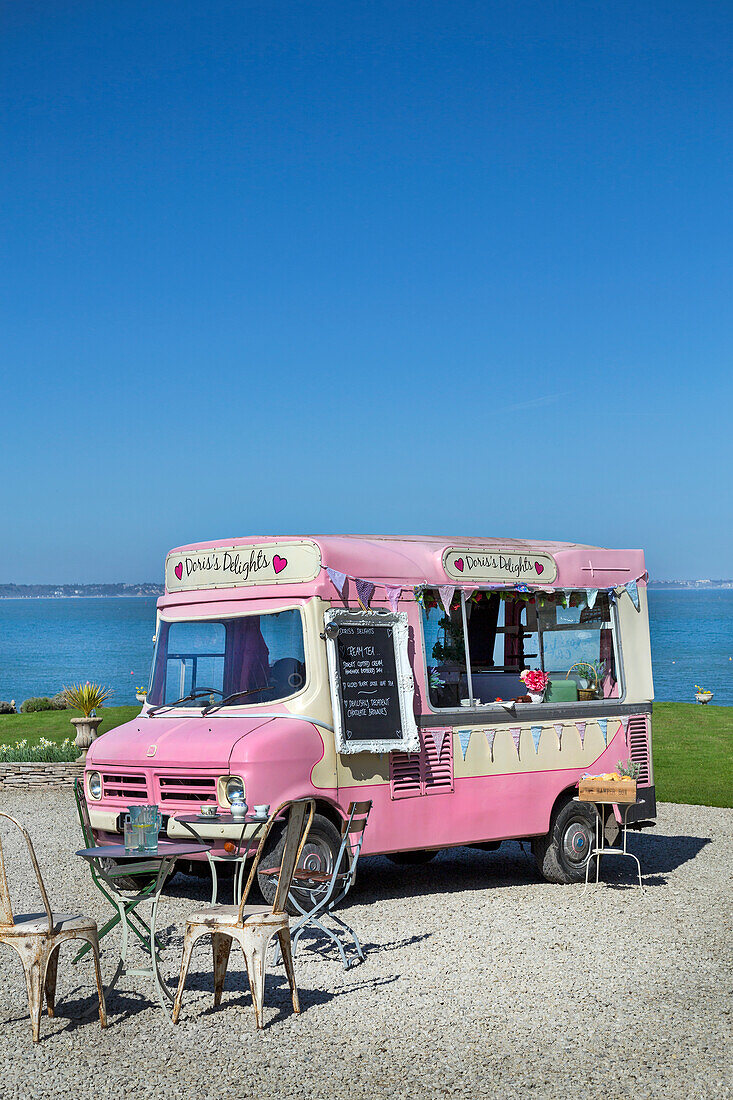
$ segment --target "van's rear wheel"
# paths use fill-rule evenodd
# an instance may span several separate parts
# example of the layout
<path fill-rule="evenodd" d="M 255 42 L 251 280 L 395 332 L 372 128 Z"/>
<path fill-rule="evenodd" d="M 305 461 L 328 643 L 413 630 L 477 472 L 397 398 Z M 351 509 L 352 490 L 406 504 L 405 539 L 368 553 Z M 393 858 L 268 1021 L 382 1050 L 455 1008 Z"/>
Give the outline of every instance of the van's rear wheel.
<path fill-rule="evenodd" d="M 315 814 L 298 864 L 299 868 L 329 874 L 333 871 L 341 845 L 341 835 L 332 822 L 327 818 L 319 814 Z M 285 845 L 285 829 L 283 828 L 264 852 L 258 868 L 257 882 L 266 904 L 272 904 L 275 898 L 277 883 L 276 877 L 260 873 L 267 868 L 280 867 Z M 310 908 L 308 895 L 304 892 L 298 892 L 298 901 L 306 911 Z M 287 911 L 296 916 L 297 910 L 288 902 Z"/>
<path fill-rule="evenodd" d="M 549 833 L 532 841 L 532 851 L 540 871 L 547 881 L 564 884 L 585 881 L 586 870 L 595 841 L 595 814 L 590 805 L 570 800 L 556 810 L 553 816 Z"/>

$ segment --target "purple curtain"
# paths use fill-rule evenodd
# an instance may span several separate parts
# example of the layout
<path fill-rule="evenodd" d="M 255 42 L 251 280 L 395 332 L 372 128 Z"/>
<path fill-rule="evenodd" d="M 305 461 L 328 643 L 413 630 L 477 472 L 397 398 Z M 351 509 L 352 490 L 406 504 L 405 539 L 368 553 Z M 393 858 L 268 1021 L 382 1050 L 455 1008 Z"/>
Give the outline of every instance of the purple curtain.
<path fill-rule="evenodd" d="M 240 691 L 254 690 L 266 687 L 269 679 L 269 651 L 261 633 L 259 616 L 249 616 L 227 623 L 227 641 L 225 658 L 223 691 L 225 696 Z"/>

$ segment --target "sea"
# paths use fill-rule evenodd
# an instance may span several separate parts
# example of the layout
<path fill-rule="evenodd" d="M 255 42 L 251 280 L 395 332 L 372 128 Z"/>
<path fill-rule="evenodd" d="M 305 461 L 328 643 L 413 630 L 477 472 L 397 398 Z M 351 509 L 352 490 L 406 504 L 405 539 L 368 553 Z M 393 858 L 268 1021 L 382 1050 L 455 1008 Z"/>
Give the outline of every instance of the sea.
<path fill-rule="evenodd" d="M 18 707 L 27 697 L 56 694 L 63 685 L 89 680 L 111 686 L 113 693 L 108 705 L 135 704 L 135 689 L 147 685 L 152 654 L 156 597 L 0 599 L 0 700 L 15 701 Z M 733 589 L 649 589 L 650 623 L 655 694 L 657 700 L 694 702 L 695 684 L 714 692 L 713 705 L 733 705 Z"/>

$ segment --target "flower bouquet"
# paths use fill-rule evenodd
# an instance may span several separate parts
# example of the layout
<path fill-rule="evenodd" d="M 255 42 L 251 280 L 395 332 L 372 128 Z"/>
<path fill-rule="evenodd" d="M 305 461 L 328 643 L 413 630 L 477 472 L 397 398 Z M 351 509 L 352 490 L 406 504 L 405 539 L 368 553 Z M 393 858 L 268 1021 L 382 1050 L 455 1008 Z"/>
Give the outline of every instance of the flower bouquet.
<path fill-rule="evenodd" d="M 520 674 L 520 678 L 524 683 L 533 703 L 542 702 L 549 680 L 549 675 L 540 670 L 535 670 L 525 669 Z"/>

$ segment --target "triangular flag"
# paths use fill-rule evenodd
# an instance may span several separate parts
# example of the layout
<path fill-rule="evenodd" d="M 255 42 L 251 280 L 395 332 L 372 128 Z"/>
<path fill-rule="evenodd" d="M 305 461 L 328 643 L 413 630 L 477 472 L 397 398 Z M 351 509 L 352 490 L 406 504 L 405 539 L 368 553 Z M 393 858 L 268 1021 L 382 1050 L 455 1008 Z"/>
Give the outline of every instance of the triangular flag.
<path fill-rule="evenodd" d="M 494 757 L 493 754 L 494 746 L 494 742 L 496 735 L 496 729 L 485 730 L 485 734 L 489 748 L 490 752 L 491 761 L 493 762 Z"/>
<path fill-rule="evenodd" d="M 438 729 L 440 730 L 431 731 L 432 737 L 437 755 L 439 761 L 441 756 L 445 739 L 447 735 L 447 730 L 443 729 Z"/>
<path fill-rule="evenodd" d="M 598 720 L 598 724 L 601 730 L 604 739 L 604 743 L 607 744 L 607 730 L 608 720 L 604 718 Z"/>
<path fill-rule="evenodd" d="M 628 733 L 629 717 L 625 716 L 620 719 L 621 725 L 622 730 L 623 728 L 624 737 L 628 745 Z"/>
<path fill-rule="evenodd" d="M 368 610 L 370 602 L 375 590 L 375 586 L 371 581 L 355 578 L 355 583 L 358 601 L 363 610 Z"/>
<path fill-rule="evenodd" d="M 442 585 L 438 587 L 441 602 L 445 610 L 446 614 L 450 615 L 450 607 L 455 591 L 455 586 L 451 585 Z"/>
<path fill-rule="evenodd" d="M 561 750 L 563 730 L 563 723 L 554 723 L 554 727 L 558 740 L 558 744 L 559 750 Z"/>
<path fill-rule="evenodd" d="M 335 588 L 343 598 L 347 578 L 345 574 L 330 567 L 326 567 L 326 570 Z"/>
<path fill-rule="evenodd" d="M 635 608 L 638 612 L 640 609 L 640 605 L 637 582 L 635 580 L 628 582 L 625 586 L 625 588 L 630 597 Z"/>
<path fill-rule="evenodd" d="M 592 610 L 596 602 L 597 597 L 598 593 L 598 589 L 586 589 L 587 601 L 588 610 Z"/>
<path fill-rule="evenodd" d="M 520 753 L 520 749 L 521 729 L 518 727 L 513 727 L 510 731 L 514 742 L 518 757 Z"/>
<path fill-rule="evenodd" d="M 617 602 L 617 595 L 614 588 L 610 588 L 608 591 L 608 595 L 609 601 L 611 605 L 615 605 Z"/>
<path fill-rule="evenodd" d="M 398 603 L 402 592 L 402 588 L 398 586 L 385 586 L 387 598 L 393 613 L 397 612 Z"/>
<path fill-rule="evenodd" d="M 536 755 L 538 752 L 542 730 L 542 726 L 538 725 L 533 725 L 531 729 L 532 734 Z"/>
<path fill-rule="evenodd" d="M 471 730 L 459 730 L 458 734 L 462 752 L 463 758 L 465 760 L 471 736 Z"/>
<path fill-rule="evenodd" d="M 584 741 L 586 725 L 586 721 L 576 721 L 575 724 L 577 729 L 579 733 L 580 738 L 581 746 L 584 747 Z"/>

